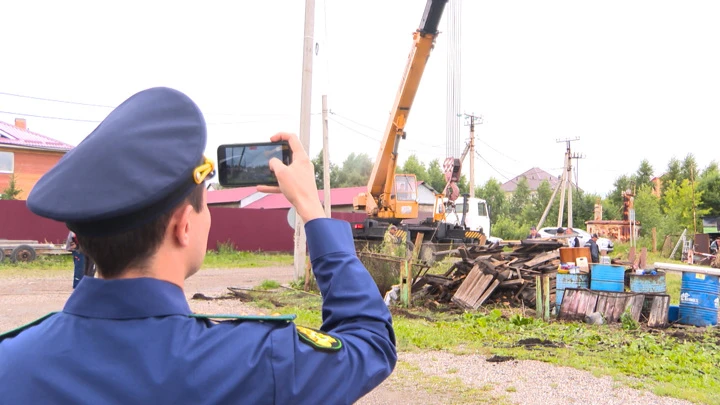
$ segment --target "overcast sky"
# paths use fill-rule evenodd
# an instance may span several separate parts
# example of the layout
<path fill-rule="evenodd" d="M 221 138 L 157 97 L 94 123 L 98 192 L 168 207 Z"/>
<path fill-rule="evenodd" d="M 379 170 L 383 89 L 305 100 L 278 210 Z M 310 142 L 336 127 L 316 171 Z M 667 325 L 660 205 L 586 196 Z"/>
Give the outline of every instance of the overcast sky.
<path fill-rule="evenodd" d="M 462 112 L 482 115 L 484 122 L 476 127 L 476 184 L 482 184 L 491 176 L 503 182 L 535 166 L 559 176 L 566 144 L 557 140 L 574 139 L 572 151 L 585 157 L 579 160 L 579 187 L 605 195 L 618 175 L 634 172 L 645 157 L 660 176 L 672 156 L 682 159 L 693 152 L 701 169 L 716 158 L 720 136 L 720 54 L 718 50 L 720 1 L 498 1 L 462 0 L 461 5 Z M 263 141 L 277 131 L 299 132 L 304 12 L 303 0 L 231 1 L 78 1 L 17 1 L 3 2 L 3 58 L 0 92 L 93 104 L 115 106 L 137 91 L 154 86 L 169 86 L 185 92 L 199 104 L 209 124 L 208 154 L 216 159 L 216 147 L 223 143 Z M 316 0 L 315 38 L 318 52 L 314 59 L 311 155 L 315 156 L 322 148 L 321 95 L 327 94 L 332 118 L 329 122 L 331 162 L 341 164 L 348 154 L 365 152 L 374 160 L 412 43 L 412 34 L 420 22 L 426 0 Z M 445 158 L 447 31 L 445 17 L 406 127 L 407 137 L 400 146 L 401 163 L 413 152 L 424 162 Z M 83 106 L 0 95 L 0 112 L 0 121 L 13 122 L 14 117 L 26 117 L 30 130 L 76 145 L 95 128 L 98 122 L 108 114 L 111 108 Z M 467 138 L 468 126 L 462 126 L 463 138 Z M 32 115 L 76 120 L 41 118 Z"/>

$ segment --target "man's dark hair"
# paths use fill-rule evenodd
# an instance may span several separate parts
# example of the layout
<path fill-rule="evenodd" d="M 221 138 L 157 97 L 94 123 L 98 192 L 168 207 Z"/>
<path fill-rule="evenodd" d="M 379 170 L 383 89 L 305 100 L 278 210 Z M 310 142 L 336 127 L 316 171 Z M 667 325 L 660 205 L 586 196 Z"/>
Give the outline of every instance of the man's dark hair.
<path fill-rule="evenodd" d="M 200 184 L 179 204 L 156 219 L 138 228 L 117 234 L 99 237 L 90 237 L 77 234 L 78 241 L 83 252 L 93 259 L 98 269 L 98 273 L 104 278 L 109 279 L 120 277 L 129 267 L 143 268 L 148 260 L 157 250 L 162 242 L 171 217 L 179 207 L 190 204 L 196 212 L 201 212 L 203 201 L 203 185 Z"/>

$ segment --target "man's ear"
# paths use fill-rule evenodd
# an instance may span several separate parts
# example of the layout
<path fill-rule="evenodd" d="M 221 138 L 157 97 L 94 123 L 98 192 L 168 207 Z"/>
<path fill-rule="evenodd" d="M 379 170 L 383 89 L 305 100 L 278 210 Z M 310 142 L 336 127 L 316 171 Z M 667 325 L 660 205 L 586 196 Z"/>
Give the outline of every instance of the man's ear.
<path fill-rule="evenodd" d="M 183 247 L 189 246 L 190 242 L 190 215 L 193 209 L 191 205 L 187 203 L 183 208 L 176 211 L 172 218 L 171 229 L 173 237 L 178 244 Z"/>

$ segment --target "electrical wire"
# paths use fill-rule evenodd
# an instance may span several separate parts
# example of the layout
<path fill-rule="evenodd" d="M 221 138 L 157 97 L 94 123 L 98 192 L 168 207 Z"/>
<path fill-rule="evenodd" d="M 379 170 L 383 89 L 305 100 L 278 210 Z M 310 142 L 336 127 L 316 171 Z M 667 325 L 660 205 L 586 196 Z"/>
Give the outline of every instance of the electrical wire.
<path fill-rule="evenodd" d="M 497 173 L 506 180 L 509 181 L 511 179 L 504 175 L 497 169 L 491 164 L 481 155 L 476 151 L 477 156 L 481 159 L 490 167 Z"/>
<path fill-rule="evenodd" d="M 523 163 L 513 158 L 506 155 L 500 151 L 496 149 L 486 142 L 481 139 L 477 138 L 477 140 L 481 142 L 495 152 L 506 158 L 511 160 L 517 163 Z"/>
<path fill-rule="evenodd" d="M 0 92 L 0 95 L 44 101 L 74 105 L 93 107 L 106 108 L 114 109 L 118 106 L 115 106 L 102 104 L 81 102 L 41 97 L 5 92 Z M 251 114 L 223 113 L 208 112 L 203 112 L 204 115 L 232 116 L 239 117 L 268 117 L 291 116 L 288 114 L 265 113 Z M 72 121 L 91 122 L 101 122 L 99 121 L 90 121 L 78 119 L 66 119 Z M 49 118 L 44 116 L 35 116 L 39 118 Z M 30 114 L 20 114 L 23 115 L 34 116 Z M 50 118 L 53 119 L 64 119 L 66 118 Z"/>
<path fill-rule="evenodd" d="M 0 111 L 0 114 L 5 114 L 21 116 L 25 116 L 37 118 L 49 119 L 80 122 L 93 123 L 99 123 L 102 121 L 96 120 L 89 120 L 72 118 L 60 117 L 40 115 L 12 112 L 4 111 Z"/>
<path fill-rule="evenodd" d="M 15 97 L 31 99 L 45 101 L 60 103 L 78 105 L 94 107 L 111 108 L 116 108 L 113 106 L 100 104 L 88 103 L 77 102 L 64 100 L 54 99 L 39 97 L 23 95 L 14 93 L 0 92 L 0 95 L 3 95 Z"/>
<path fill-rule="evenodd" d="M 379 143 L 382 140 L 373 137 L 355 129 L 349 126 L 348 126 L 332 117 L 327 117 L 331 120 L 337 124 L 343 127 L 367 138 L 375 141 Z"/>
<path fill-rule="evenodd" d="M 379 133 L 383 133 L 385 132 L 377 129 L 344 116 L 330 110 L 329 113 L 345 120 L 351 122 L 356 125 L 366 128 Z M 413 140 L 414 143 L 431 148 L 437 148 L 443 146 L 443 144 L 432 145 L 422 142 L 415 140 Z M 333 121 L 338 122 L 337 119 Z"/>

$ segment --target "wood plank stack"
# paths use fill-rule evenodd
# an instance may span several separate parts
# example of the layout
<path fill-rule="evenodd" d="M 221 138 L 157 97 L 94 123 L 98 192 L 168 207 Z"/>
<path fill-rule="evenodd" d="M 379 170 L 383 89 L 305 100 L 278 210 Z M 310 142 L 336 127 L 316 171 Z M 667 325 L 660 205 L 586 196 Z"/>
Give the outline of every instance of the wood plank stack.
<path fill-rule="evenodd" d="M 456 252 L 462 259 L 454 263 L 444 275 L 426 274 L 417 278 L 413 284 L 413 293 L 423 295 L 441 303 L 451 302 L 461 307 L 469 309 L 477 309 L 485 303 L 494 302 L 505 302 L 535 306 L 535 275 L 551 273 L 551 295 L 554 295 L 554 281 L 559 262 L 559 249 L 563 244 L 553 241 L 524 240 L 509 252 L 505 252 L 503 247 L 498 245 L 486 246 L 473 246 L 469 248 L 460 248 Z"/>
<path fill-rule="evenodd" d="M 600 312 L 607 323 L 620 322 L 624 313 L 627 312 L 634 321 L 645 323 L 651 328 L 664 327 L 668 325 L 668 311 L 670 298 L 668 294 L 624 292 L 594 291 L 595 290 L 567 288 L 559 311 L 558 319 L 576 321 L 581 321 L 594 312 Z"/>

